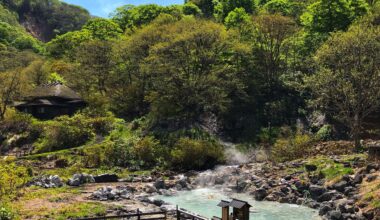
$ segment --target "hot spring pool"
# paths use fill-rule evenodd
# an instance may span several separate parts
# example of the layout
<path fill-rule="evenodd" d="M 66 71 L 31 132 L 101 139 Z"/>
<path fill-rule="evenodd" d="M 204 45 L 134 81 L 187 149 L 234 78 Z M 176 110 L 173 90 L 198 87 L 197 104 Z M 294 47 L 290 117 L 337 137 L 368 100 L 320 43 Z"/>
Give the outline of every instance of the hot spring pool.
<path fill-rule="evenodd" d="M 190 211 L 209 218 L 216 216 L 221 217 L 221 208 L 216 205 L 223 199 L 235 198 L 247 201 L 252 205 L 252 210 L 256 213 L 251 213 L 250 219 L 253 220 L 319 220 L 318 212 L 316 210 L 301 206 L 288 204 L 284 204 L 272 202 L 260 202 L 254 201 L 248 194 L 232 194 L 228 195 L 219 190 L 208 188 L 204 188 L 200 189 L 196 189 L 191 191 L 181 191 L 175 196 L 156 196 L 156 198 L 188 210 Z"/>

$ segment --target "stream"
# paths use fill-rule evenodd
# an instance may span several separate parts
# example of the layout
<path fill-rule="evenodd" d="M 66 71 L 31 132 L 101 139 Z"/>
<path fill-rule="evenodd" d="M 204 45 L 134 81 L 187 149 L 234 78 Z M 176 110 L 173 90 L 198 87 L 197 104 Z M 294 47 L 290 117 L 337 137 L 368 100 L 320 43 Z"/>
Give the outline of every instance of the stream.
<path fill-rule="evenodd" d="M 248 202 L 252 205 L 250 217 L 251 220 L 319 220 L 318 211 L 313 209 L 297 205 L 277 203 L 273 202 L 261 202 L 255 201 L 252 197 L 247 194 L 241 194 L 226 192 L 220 189 L 212 188 L 201 188 L 189 191 L 181 191 L 173 196 L 167 196 L 161 195 L 154 198 L 160 199 L 168 203 L 179 206 L 179 207 L 203 216 L 210 218 L 214 216 L 221 217 L 221 208 L 216 206 L 222 199 L 227 200 L 233 198 L 240 199 Z"/>

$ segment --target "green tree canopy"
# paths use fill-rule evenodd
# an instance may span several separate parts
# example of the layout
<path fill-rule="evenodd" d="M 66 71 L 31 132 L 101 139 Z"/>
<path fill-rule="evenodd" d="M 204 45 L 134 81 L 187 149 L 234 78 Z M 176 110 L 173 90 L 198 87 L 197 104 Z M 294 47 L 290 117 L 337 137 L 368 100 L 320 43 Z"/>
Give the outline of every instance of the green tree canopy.
<path fill-rule="evenodd" d="M 380 104 L 380 56 L 380 27 L 367 26 L 362 25 L 353 27 L 347 32 L 339 32 L 333 35 L 319 50 L 316 57 L 320 68 L 317 74 L 308 79 L 308 84 L 312 90 L 315 97 L 314 104 L 348 125 L 355 142 L 356 147 L 360 146 L 359 139 L 363 120 L 371 113 L 379 108 Z"/>
<path fill-rule="evenodd" d="M 312 32 L 324 33 L 328 33 L 341 30 L 346 30 L 353 21 L 357 18 L 365 14 L 368 10 L 368 4 L 363 0 L 319 0 L 307 7 L 307 11 L 302 16 L 302 22 L 305 27 Z"/>

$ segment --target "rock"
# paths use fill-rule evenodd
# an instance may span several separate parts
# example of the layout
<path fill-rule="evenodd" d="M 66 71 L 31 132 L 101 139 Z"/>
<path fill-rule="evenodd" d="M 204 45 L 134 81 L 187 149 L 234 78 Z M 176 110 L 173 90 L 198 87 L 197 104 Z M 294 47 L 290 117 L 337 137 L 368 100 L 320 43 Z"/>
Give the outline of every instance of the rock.
<path fill-rule="evenodd" d="M 118 182 L 119 177 L 115 174 L 100 174 L 102 175 L 95 176 L 93 177 L 95 182 L 98 183 L 105 183 Z"/>
<path fill-rule="evenodd" d="M 148 193 L 156 193 L 157 191 L 156 187 L 152 186 L 154 185 L 147 184 L 145 187 L 144 191 Z"/>
<path fill-rule="evenodd" d="M 130 199 L 132 195 L 128 187 L 124 186 L 119 186 L 115 188 L 113 188 L 109 186 L 105 187 L 102 187 L 98 189 L 94 192 L 92 194 L 90 197 L 91 199 L 103 201 L 109 200 L 113 200 Z"/>
<path fill-rule="evenodd" d="M 364 175 L 360 173 L 356 173 L 356 175 L 355 175 L 353 180 L 352 183 L 352 184 L 356 185 L 354 184 L 361 184 L 363 180 L 364 176 Z"/>
<path fill-rule="evenodd" d="M 371 174 L 367 176 L 367 180 L 365 181 L 370 182 L 371 182 L 377 179 L 377 175 L 373 174 Z"/>
<path fill-rule="evenodd" d="M 153 204 L 159 207 L 163 205 L 165 202 L 162 200 L 158 199 L 154 199 L 153 202 Z"/>
<path fill-rule="evenodd" d="M 334 210 L 329 212 L 328 212 L 327 216 L 329 220 L 342 220 L 342 213 L 340 211 Z"/>
<path fill-rule="evenodd" d="M 326 214 L 333 209 L 332 208 L 331 206 L 327 204 L 323 204 L 323 205 L 321 204 L 319 211 L 319 215 L 322 216 Z"/>
<path fill-rule="evenodd" d="M 332 185 L 332 188 L 340 192 L 344 192 L 345 187 L 348 185 L 347 181 L 342 180 L 344 181 L 339 181 L 339 182 Z"/>
<path fill-rule="evenodd" d="M 305 167 L 306 171 L 310 172 L 315 171 L 317 170 L 317 166 L 312 164 L 305 164 Z"/>
<path fill-rule="evenodd" d="M 304 191 L 309 189 L 309 184 L 304 182 L 298 181 L 294 183 L 296 184 L 295 185 L 298 191 L 298 192 L 303 193 Z"/>
<path fill-rule="evenodd" d="M 285 187 L 282 187 L 280 188 L 281 192 L 284 192 L 282 193 L 286 194 L 290 192 L 290 189 L 289 188 L 284 186 Z"/>
<path fill-rule="evenodd" d="M 267 190 L 263 189 L 265 188 L 259 188 L 261 189 L 257 189 L 254 193 L 253 191 L 254 198 L 258 201 L 262 201 L 267 195 Z"/>
<path fill-rule="evenodd" d="M 55 167 L 58 168 L 64 168 L 68 166 L 68 161 L 64 159 L 59 159 L 55 161 Z"/>
<path fill-rule="evenodd" d="M 160 179 L 156 180 L 156 182 L 154 183 L 154 187 L 159 190 L 160 189 L 165 189 L 166 188 L 165 183 L 165 181 L 161 179 Z"/>
<path fill-rule="evenodd" d="M 348 196 L 354 193 L 356 189 L 354 187 L 350 186 L 346 187 L 345 186 L 344 193 L 347 197 Z"/>
<path fill-rule="evenodd" d="M 315 199 L 322 195 L 323 194 L 327 191 L 324 187 L 317 185 L 312 185 L 309 187 L 309 191 L 312 198 Z"/>
<path fill-rule="evenodd" d="M 379 169 L 379 166 L 378 165 L 373 163 L 374 164 L 368 164 L 366 167 L 366 172 L 369 173 L 372 171 L 370 170 L 375 170 L 375 171 Z"/>
<path fill-rule="evenodd" d="M 86 183 L 94 183 L 95 181 L 93 176 L 84 173 L 82 174 L 74 174 L 72 178 L 68 180 L 67 184 L 70 186 L 79 186 Z"/>
<path fill-rule="evenodd" d="M 329 201 L 333 199 L 336 195 L 337 193 L 334 191 L 329 191 L 324 193 L 316 199 L 318 200 L 316 201 L 320 202 Z"/>
<path fill-rule="evenodd" d="M 63 183 L 59 176 L 55 175 L 54 176 L 50 175 L 51 176 L 44 176 L 38 177 L 27 183 L 26 186 L 37 186 L 45 188 L 55 188 L 62 187 L 63 185 Z"/>

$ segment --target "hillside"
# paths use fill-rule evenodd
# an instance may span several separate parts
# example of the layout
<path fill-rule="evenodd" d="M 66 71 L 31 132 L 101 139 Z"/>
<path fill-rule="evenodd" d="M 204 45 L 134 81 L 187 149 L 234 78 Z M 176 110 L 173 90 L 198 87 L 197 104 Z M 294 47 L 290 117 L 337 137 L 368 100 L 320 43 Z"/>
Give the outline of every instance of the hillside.
<path fill-rule="evenodd" d="M 74 31 L 79 29 L 90 19 L 90 15 L 85 9 L 56 0 L 42 1 L 44 0 L 23 0 L 21 1 L 5 0 L 0 1 L 2 8 L 2 14 L 6 14 L 5 10 L 12 14 L 8 21 L 3 18 L 1 22 L 7 22 L 11 21 L 15 25 L 15 20 L 29 32 L 33 36 L 39 40 L 45 42 L 49 41 L 57 35 L 63 34 L 70 31 Z"/>

